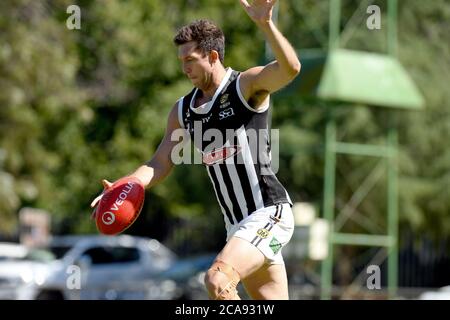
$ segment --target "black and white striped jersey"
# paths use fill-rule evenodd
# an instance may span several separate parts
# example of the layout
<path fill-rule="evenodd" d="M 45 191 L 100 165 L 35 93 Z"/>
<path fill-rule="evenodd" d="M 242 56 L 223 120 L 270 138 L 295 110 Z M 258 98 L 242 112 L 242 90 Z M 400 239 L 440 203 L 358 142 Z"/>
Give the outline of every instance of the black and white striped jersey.
<path fill-rule="evenodd" d="M 206 168 L 214 188 L 218 202 L 224 215 L 225 223 L 233 225 L 238 223 L 256 210 L 281 203 L 292 203 L 286 190 L 278 180 L 271 167 L 271 144 L 268 127 L 268 114 L 269 104 L 257 111 L 251 108 L 242 96 L 239 85 L 240 73 L 228 68 L 225 76 L 211 101 L 196 108 L 194 102 L 199 91 L 196 87 L 187 95 L 178 100 L 178 116 L 181 127 L 187 130 L 197 150 L 201 153 L 202 161 Z"/>

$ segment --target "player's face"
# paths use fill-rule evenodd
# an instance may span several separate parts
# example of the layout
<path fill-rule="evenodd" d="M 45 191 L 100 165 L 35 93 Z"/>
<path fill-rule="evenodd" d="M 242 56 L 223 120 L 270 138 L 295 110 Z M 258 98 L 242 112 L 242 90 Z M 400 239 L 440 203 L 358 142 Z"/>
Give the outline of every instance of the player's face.
<path fill-rule="evenodd" d="M 212 66 L 210 62 L 209 56 L 201 52 L 201 50 L 197 48 L 197 43 L 194 41 L 193 41 L 183 44 L 178 47 L 178 57 L 182 64 L 182 68 L 183 72 L 191 81 L 193 85 L 201 89 L 206 83 L 209 78 L 212 71 Z"/>

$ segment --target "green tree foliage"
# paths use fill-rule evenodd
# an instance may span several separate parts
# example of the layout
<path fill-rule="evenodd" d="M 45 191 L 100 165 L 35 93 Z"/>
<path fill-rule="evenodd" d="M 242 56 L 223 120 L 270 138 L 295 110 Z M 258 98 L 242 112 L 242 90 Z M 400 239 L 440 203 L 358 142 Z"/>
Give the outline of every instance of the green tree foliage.
<path fill-rule="evenodd" d="M 78 1 L 81 11 L 81 30 L 67 30 L 66 25 L 68 2 L 24 1 L 2 3 L 2 28 L 1 83 L 0 97 L 2 102 L 1 117 L 1 180 L 3 187 L 1 193 L 3 231 L 15 231 L 17 209 L 26 205 L 44 208 L 51 212 L 54 223 L 54 232 L 95 232 L 95 226 L 88 218 L 90 214 L 89 203 L 101 189 L 100 180 L 105 177 L 114 180 L 130 172 L 149 158 L 156 149 L 163 135 L 168 113 L 178 98 L 190 91 L 190 85 L 183 76 L 172 39 L 177 29 L 193 19 L 208 18 L 217 21 L 223 28 L 227 36 L 227 44 L 247 42 L 249 46 L 230 46 L 227 50 L 226 63 L 238 68 L 254 64 L 264 44 L 262 38 L 255 37 L 256 29 L 248 20 L 239 5 L 223 10 L 231 2 L 219 1 L 214 4 L 198 1 L 164 1 L 160 0 L 127 2 L 119 1 Z M 193 168 L 176 168 L 174 174 L 163 184 L 149 191 L 144 212 L 137 223 L 148 227 L 147 232 L 138 226 L 133 231 L 144 233 L 160 232 L 158 225 L 152 223 L 161 217 L 203 220 L 203 216 L 207 215 L 220 226 L 223 235 L 222 218 L 203 168 L 198 165 Z"/>
<path fill-rule="evenodd" d="M 262 35 L 247 17 L 237 1 L 231 0 L 147 0 L 125 1 L 114 0 L 76 1 L 81 9 L 81 30 L 68 30 L 66 9 L 73 1 L 7 1 L 0 1 L 0 164 L 0 232 L 15 232 L 17 225 L 17 211 L 24 206 L 40 207 L 52 213 L 54 232 L 95 232 L 95 225 L 88 218 L 90 214 L 89 203 L 101 190 L 100 179 L 114 180 L 130 172 L 150 158 L 162 138 L 168 112 L 178 98 L 190 91 L 190 84 L 183 76 L 172 39 L 177 28 L 197 18 L 211 18 L 222 27 L 226 36 L 226 65 L 240 70 L 264 62 L 265 49 Z M 450 6 L 446 0 L 424 2 L 400 0 L 399 33 L 399 58 L 426 97 L 427 107 L 425 112 L 397 114 L 401 148 L 401 213 L 404 223 L 440 236 L 450 234 L 449 154 L 448 143 L 450 137 L 448 80 L 450 75 L 448 22 Z M 280 178 L 295 200 L 321 202 L 323 182 L 323 137 L 326 114 L 323 104 L 314 97 L 293 92 L 288 94 L 275 95 L 272 127 L 280 129 Z M 222 239 L 224 234 L 222 217 L 206 174 L 200 165 L 176 167 L 172 175 L 162 184 L 148 191 L 142 215 L 129 232 L 179 241 L 172 228 L 187 225 L 194 229 L 206 220 L 213 227 L 209 234 L 192 234 L 199 238 Z M 279 26 L 297 48 L 316 48 L 327 44 L 328 1 L 285 1 L 280 1 Z M 382 144 L 387 115 L 362 106 L 338 112 L 342 139 Z M 338 159 L 338 206 L 348 200 L 352 191 L 376 163 L 355 159 Z M 385 51 L 385 33 L 366 30 L 364 21 L 359 21 L 361 26 L 348 40 L 347 47 L 368 50 Z M 361 209 L 373 219 L 382 221 L 385 182 L 381 182 Z M 344 1 L 342 26 L 359 5 L 359 1 Z M 385 13 L 385 1 L 378 1 Z M 361 170 L 352 169 L 360 164 Z"/>
<path fill-rule="evenodd" d="M 418 1 L 399 1 L 398 31 L 399 39 L 398 57 L 426 99 L 426 110 L 415 112 L 391 112 L 365 106 L 352 106 L 342 107 L 337 112 L 339 132 L 338 137 L 341 141 L 380 144 L 386 144 L 387 127 L 390 123 L 396 125 L 399 131 L 400 157 L 399 165 L 400 173 L 400 216 L 402 225 L 430 235 L 437 239 L 448 238 L 450 227 L 449 215 L 450 211 L 450 161 L 448 147 L 450 139 L 450 99 L 448 87 L 450 76 L 450 64 L 448 57 L 450 38 L 445 31 L 448 26 L 450 7 L 447 1 L 422 2 Z M 326 107 L 314 98 L 289 94 L 280 96 L 277 102 L 274 123 L 281 126 L 282 145 L 283 163 L 282 173 L 298 197 L 318 203 L 322 202 L 323 172 L 323 137 L 325 120 L 327 115 Z M 328 3 L 305 0 L 286 2 L 280 8 L 281 16 L 289 16 L 279 22 L 298 48 L 322 48 L 327 46 Z M 375 31 L 366 28 L 366 1 L 343 1 L 341 27 L 341 45 L 350 49 L 387 53 L 387 1 L 371 2 L 381 7 L 383 29 Z M 357 157 L 339 156 L 338 161 L 336 188 L 337 192 L 336 209 L 340 210 L 349 200 L 355 190 L 378 164 L 372 159 Z M 386 180 L 382 178 L 358 209 L 366 217 L 378 226 L 378 232 L 385 232 L 386 200 Z M 350 224 L 350 231 L 358 232 L 364 229 L 364 220 L 356 226 Z M 284 129 L 289 122 L 289 130 Z M 303 150 L 298 153 L 291 150 Z"/>
<path fill-rule="evenodd" d="M 0 150 L 2 155 L 0 163 L 0 180 L 1 186 L 0 197 L 2 221 L 0 229 L 10 230 L 14 223 L 15 211 L 24 204 L 31 204 L 51 208 L 60 204 L 59 191 L 55 189 L 52 174 L 58 169 L 66 166 L 58 149 L 65 147 L 55 140 L 56 134 L 65 129 L 68 124 L 76 119 L 82 119 L 84 113 L 83 92 L 77 87 L 76 78 L 79 66 L 79 60 L 76 50 L 76 46 L 66 28 L 62 28 L 49 12 L 43 3 L 32 1 L 5 1 L 0 4 L 1 47 L 0 62 Z M 63 143 L 69 144 L 70 140 Z"/>

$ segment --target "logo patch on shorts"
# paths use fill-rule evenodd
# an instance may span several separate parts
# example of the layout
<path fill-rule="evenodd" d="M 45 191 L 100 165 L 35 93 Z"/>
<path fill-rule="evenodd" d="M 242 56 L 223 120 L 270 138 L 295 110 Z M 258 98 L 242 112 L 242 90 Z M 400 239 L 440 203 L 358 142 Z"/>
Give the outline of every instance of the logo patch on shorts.
<path fill-rule="evenodd" d="M 270 233 L 267 229 L 263 228 L 262 228 L 257 231 L 257 235 L 261 238 L 264 239 L 268 237 Z"/>
<path fill-rule="evenodd" d="M 277 254 L 280 250 L 282 246 L 282 244 L 274 237 L 273 237 L 269 245 L 269 246 L 274 253 L 275 254 Z"/>

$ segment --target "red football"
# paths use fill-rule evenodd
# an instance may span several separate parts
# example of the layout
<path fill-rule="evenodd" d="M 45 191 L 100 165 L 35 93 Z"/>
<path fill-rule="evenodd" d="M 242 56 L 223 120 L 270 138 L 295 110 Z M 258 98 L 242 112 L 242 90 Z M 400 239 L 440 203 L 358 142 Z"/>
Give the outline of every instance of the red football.
<path fill-rule="evenodd" d="M 145 193 L 145 189 L 142 183 L 139 179 L 132 177 L 125 177 L 116 181 L 110 188 L 106 189 L 98 205 L 95 217 L 97 228 L 101 234 L 114 235 L 122 232 L 128 228 L 138 217 L 142 209 Z"/>

